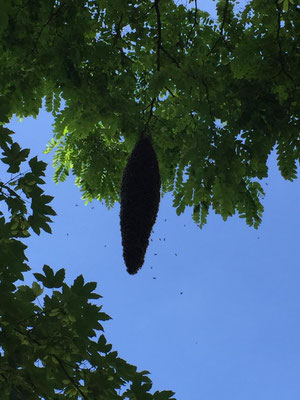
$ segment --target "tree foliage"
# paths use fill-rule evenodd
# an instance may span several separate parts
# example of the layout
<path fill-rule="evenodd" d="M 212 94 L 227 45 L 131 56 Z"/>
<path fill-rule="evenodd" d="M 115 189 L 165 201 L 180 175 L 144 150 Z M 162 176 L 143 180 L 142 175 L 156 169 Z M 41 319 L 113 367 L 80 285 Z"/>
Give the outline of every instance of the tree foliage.
<path fill-rule="evenodd" d="M 14 2 L 2 2 L 0 36 L 0 112 L 2 122 L 7 122 L 14 113 L 20 116 L 37 115 L 44 99 L 46 108 L 55 118 L 53 138 L 49 144 L 48 151 L 54 148 L 55 179 L 63 181 L 70 170 L 76 175 L 76 182 L 81 189 L 86 200 L 100 199 L 110 206 L 119 200 L 121 179 L 126 160 L 142 130 L 146 127 L 150 133 L 159 161 L 163 193 L 173 192 L 175 206 L 178 214 L 182 213 L 187 205 L 193 207 L 193 219 L 201 226 L 205 223 L 208 212 L 211 208 L 225 219 L 237 212 L 250 225 L 258 226 L 263 212 L 261 201 L 264 193 L 259 181 L 268 176 L 267 158 L 272 150 L 276 149 L 279 168 L 284 179 L 295 180 L 299 153 L 300 12 L 298 2 L 293 0 L 251 0 L 238 13 L 232 0 L 220 0 L 216 2 L 218 18 L 215 22 L 206 12 L 198 9 L 196 1 L 188 8 L 171 0 L 145 0 L 33 1 L 18 0 Z"/>
<path fill-rule="evenodd" d="M 115 399 L 142 400 L 171 400 L 174 392 L 166 391 L 151 393 L 152 384 L 147 371 L 138 372 L 136 368 L 120 358 L 105 339 L 102 323 L 110 318 L 95 301 L 102 297 L 94 292 L 97 286 L 95 282 L 86 283 L 80 274 L 70 287 L 65 281 L 65 270 L 61 269 L 55 273 L 48 265 L 43 265 L 43 273 L 34 273 L 35 279 L 31 285 L 17 285 L 18 281 L 24 281 L 24 273 L 30 271 L 25 253 L 26 245 L 20 240 L 29 236 L 32 230 L 39 235 L 41 229 L 47 232 L 51 232 L 49 225 L 51 216 L 56 214 L 49 204 L 53 197 L 45 195 L 42 188 L 44 172 L 46 164 L 34 157 L 28 162 L 29 172 L 21 172 L 29 152 L 28 148 L 23 150 L 12 139 L 10 130 L 0 127 L 0 146 L 3 154 L 2 161 L 8 165 L 7 172 L 17 174 L 6 182 L 0 182 L 0 200 L 2 205 L 0 215 L 0 378 L 1 400 L 57 400 L 62 399 L 67 400 L 111 400 Z M 28 203 L 32 209 L 28 211 Z"/>

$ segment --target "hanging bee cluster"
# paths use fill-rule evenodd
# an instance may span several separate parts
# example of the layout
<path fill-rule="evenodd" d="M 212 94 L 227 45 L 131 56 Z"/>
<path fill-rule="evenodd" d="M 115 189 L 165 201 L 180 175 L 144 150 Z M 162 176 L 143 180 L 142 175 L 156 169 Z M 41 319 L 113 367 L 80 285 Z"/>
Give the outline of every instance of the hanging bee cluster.
<path fill-rule="evenodd" d="M 136 144 L 129 158 L 123 174 L 121 188 L 121 197 L 120 220 L 124 260 L 129 274 L 135 274 L 143 266 L 146 251 L 149 243 L 149 238 L 158 213 L 160 198 L 160 189 L 161 183 L 157 157 L 149 137 L 142 137 Z"/>

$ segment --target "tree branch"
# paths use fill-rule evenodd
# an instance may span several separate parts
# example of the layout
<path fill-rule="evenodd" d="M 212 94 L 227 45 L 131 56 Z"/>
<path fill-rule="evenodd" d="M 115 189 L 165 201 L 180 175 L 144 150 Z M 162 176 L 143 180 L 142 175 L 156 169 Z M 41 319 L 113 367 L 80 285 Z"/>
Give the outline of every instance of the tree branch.
<path fill-rule="evenodd" d="M 207 99 L 208 104 L 209 108 L 209 110 L 212 120 L 214 120 L 211 104 L 209 93 L 208 86 L 206 82 L 205 82 L 203 78 L 202 81 L 204 87 L 205 87 Z"/>
<path fill-rule="evenodd" d="M 193 30 L 194 30 L 195 26 L 198 25 L 197 15 L 198 13 L 197 0 L 194 1 L 195 5 L 194 20 L 193 26 L 192 26 L 190 31 L 187 37 L 186 44 L 187 45 L 190 38 Z"/>
<path fill-rule="evenodd" d="M 38 35 L 34 45 L 35 50 L 37 50 L 37 46 L 40 38 L 43 32 L 46 27 L 51 21 L 61 10 L 61 9 L 67 4 L 63 3 L 52 13 L 51 14 L 48 19 L 44 24 L 41 29 Z M 34 49 L 32 49 L 31 55 L 32 54 Z"/>
<path fill-rule="evenodd" d="M 115 43 L 116 45 L 117 41 L 121 38 L 121 32 L 120 28 L 122 23 L 123 18 L 123 14 L 121 14 L 121 16 L 117 26 L 116 27 Z"/>
<path fill-rule="evenodd" d="M 293 78 L 286 70 L 283 58 L 283 53 L 281 43 L 280 33 L 281 25 L 280 27 L 281 17 L 281 11 L 279 5 L 278 0 L 276 0 L 276 5 L 278 14 L 277 21 L 277 32 L 276 34 L 279 51 L 279 62 L 281 66 L 281 70 L 295 85 L 295 82 Z"/>
<path fill-rule="evenodd" d="M 158 30 L 157 37 L 157 71 L 160 71 L 160 51 L 162 47 L 161 41 L 162 43 L 161 30 L 161 25 L 160 12 L 158 2 L 159 4 L 159 0 L 155 0 L 155 4 L 154 4 L 156 12 L 157 18 L 157 32 Z"/>
<path fill-rule="evenodd" d="M 224 40 L 223 41 L 230 51 L 232 51 L 232 50 L 228 44 L 224 36 L 224 28 L 226 20 L 229 4 L 229 0 L 226 0 L 226 2 L 223 14 L 223 18 L 220 31 L 220 36 L 216 41 L 211 49 L 208 53 L 207 56 L 209 56 L 213 51 L 217 44 L 220 40 Z"/>
<path fill-rule="evenodd" d="M 176 97 L 171 90 L 167 87 L 165 87 L 169 93 L 170 93 L 173 98 L 177 98 Z"/>
<path fill-rule="evenodd" d="M 226 0 L 226 2 L 223 15 L 223 20 L 221 26 L 221 35 L 223 38 L 223 31 L 224 27 L 227 14 L 229 4 L 229 0 Z"/>
<path fill-rule="evenodd" d="M 82 391 L 75 381 L 72 376 L 71 377 L 65 368 L 63 363 L 57 356 L 53 355 L 51 356 L 53 357 L 57 360 L 61 367 L 63 371 L 67 377 L 76 389 L 81 396 L 83 400 L 88 400 L 88 399 Z"/>
<path fill-rule="evenodd" d="M 154 97 L 151 102 L 151 103 L 147 108 L 150 106 L 151 107 L 150 110 L 149 116 L 147 122 L 146 121 L 146 126 L 148 126 L 151 118 L 152 118 L 153 114 L 153 109 L 156 99 L 156 97 Z"/>
<path fill-rule="evenodd" d="M 163 48 L 165 47 L 161 47 L 161 50 L 175 63 L 178 68 L 182 68 L 181 67 L 178 61 L 169 53 L 168 52 L 168 51 Z"/>

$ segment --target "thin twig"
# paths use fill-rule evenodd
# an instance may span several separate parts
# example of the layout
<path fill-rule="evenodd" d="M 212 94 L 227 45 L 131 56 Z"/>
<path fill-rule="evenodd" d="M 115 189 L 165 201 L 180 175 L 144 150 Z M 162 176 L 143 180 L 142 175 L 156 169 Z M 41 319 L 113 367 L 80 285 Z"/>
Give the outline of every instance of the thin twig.
<path fill-rule="evenodd" d="M 178 61 L 166 50 L 165 49 L 164 47 L 161 47 L 161 50 L 175 63 L 178 68 L 182 68 L 181 67 Z"/>
<path fill-rule="evenodd" d="M 204 80 L 203 78 L 202 80 L 203 86 L 205 87 L 207 100 L 209 108 L 209 111 L 212 119 L 214 120 L 211 104 L 209 93 L 208 85 L 207 84 Z"/>
<path fill-rule="evenodd" d="M 160 52 L 162 48 L 162 42 L 161 27 L 161 23 L 159 5 L 159 0 L 155 0 L 154 5 L 156 13 L 157 19 L 157 53 L 156 51 L 157 59 L 156 61 L 157 65 L 157 71 L 160 71 Z M 155 102 L 158 99 L 154 96 L 150 104 L 150 105 L 147 106 L 144 111 L 146 111 L 150 106 L 150 110 L 148 119 L 142 132 L 142 137 L 144 133 L 144 131 L 148 126 L 150 121 L 153 116 L 153 110 Z"/>
<path fill-rule="evenodd" d="M 173 98 L 177 98 L 176 97 L 171 90 L 167 87 L 165 87 L 169 93 L 170 93 Z"/>
<path fill-rule="evenodd" d="M 37 37 L 34 45 L 35 49 L 37 49 L 37 45 L 42 34 L 47 25 L 51 22 L 52 18 L 56 16 L 66 4 L 67 3 L 63 3 L 51 14 L 46 22 L 42 27 Z M 33 52 L 33 48 L 32 50 L 31 54 Z"/>
<path fill-rule="evenodd" d="M 123 18 L 123 14 L 121 14 L 121 16 L 117 26 L 116 29 L 115 42 L 119 41 L 117 40 L 121 38 L 121 32 L 120 28 L 122 23 Z"/>
<path fill-rule="evenodd" d="M 149 116 L 147 122 L 146 121 L 146 125 L 147 127 L 149 123 L 151 118 L 152 118 L 153 114 L 153 109 L 156 99 L 156 97 L 154 97 L 151 102 L 150 107 L 151 107 L 150 110 Z"/>
<path fill-rule="evenodd" d="M 11 182 L 17 179 L 19 179 L 19 177 L 23 175 L 23 176 L 28 173 L 32 171 L 28 170 L 30 169 L 26 170 L 25 172 L 20 172 L 16 175 L 12 177 L 6 182 L 5 181 L 4 186 L 8 185 Z"/>
<path fill-rule="evenodd" d="M 71 377 L 65 368 L 63 363 L 56 355 L 52 355 L 52 357 L 53 357 L 57 360 L 61 367 L 63 371 L 67 377 L 76 389 L 78 392 L 82 397 L 83 398 L 81 399 L 88 400 L 87 398 L 75 381 L 72 376 Z"/>
<path fill-rule="evenodd" d="M 157 58 L 157 71 L 160 71 L 160 51 L 162 47 L 162 43 L 161 26 L 160 12 L 158 2 L 159 4 L 159 0 L 155 0 L 155 7 L 157 18 Z"/>
<path fill-rule="evenodd" d="M 221 36 L 223 36 L 223 31 L 224 27 L 227 14 L 229 4 L 229 0 L 226 0 L 226 2 L 223 15 L 223 19 L 221 27 Z"/>
<path fill-rule="evenodd" d="M 216 41 L 210 50 L 207 55 L 208 56 L 212 53 L 214 49 L 220 40 L 223 40 L 225 45 L 226 45 L 231 52 L 232 50 L 228 44 L 224 36 L 224 28 L 226 20 L 229 4 L 229 0 L 226 0 L 226 2 L 223 14 L 223 18 L 220 31 L 220 36 Z"/>
<path fill-rule="evenodd" d="M 278 0 L 276 0 L 277 12 L 278 12 L 277 23 L 277 34 L 276 32 L 277 41 L 279 49 L 279 60 L 281 67 L 281 71 L 295 84 L 293 77 L 287 72 L 285 66 L 283 58 L 283 53 L 281 43 L 280 33 L 281 25 L 280 27 L 281 17 L 281 13 L 279 5 Z"/>
<path fill-rule="evenodd" d="M 197 15 L 198 13 L 197 0 L 193 1 L 195 2 L 195 8 L 194 17 L 194 21 L 193 26 L 192 26 L 190 31 L 187 37 L 186 43 L 186 47 L 187 45 L 189 40 L 194 29 L 196 25 L 198 25 Z"/>

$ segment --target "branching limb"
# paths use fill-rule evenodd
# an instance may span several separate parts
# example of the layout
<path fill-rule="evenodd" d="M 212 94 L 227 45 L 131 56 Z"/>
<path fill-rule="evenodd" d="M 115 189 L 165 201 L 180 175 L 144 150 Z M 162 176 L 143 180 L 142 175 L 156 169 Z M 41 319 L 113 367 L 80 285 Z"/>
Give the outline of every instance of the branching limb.
<path fill-rule="evenodd" d="M 151 103 L 147 108 L 150 106 L 150 110 L 148 119 L 145 125 L 148 126 L 151 119 L 153 115 L 153 110 L 156 99 L 156 97 L 154 97 L 151 102 Z"/>
<path fill-rule="evenodd" d="M 220 36 L 216 41 L 213 46 L 210 50 L 207 55 L 208 56 L 212 53 L 214 49 L 221 39 L 231 52 L 232 50 L 228 44 L 224 36 L 224 28 L 228 11 L 229 5 L 229 0 L 226 0 L 225 6 L 224 9 L 222 22 L 220 30 Z"/>
<path fill-rule="evenodd" d="M 40 30 L 40 31 L 37 37 L 34 45 L 34 49 L 32 49 L 32 54 L 35 48 L 36 52 L 37 50 L 37 46 L 40 38 L 44 30 L 51 21 L 61 10 L 66 4 L 67 3 L 63 3 L 52 13 L 51 14 L 48 19 L 44 24 Z"/>

